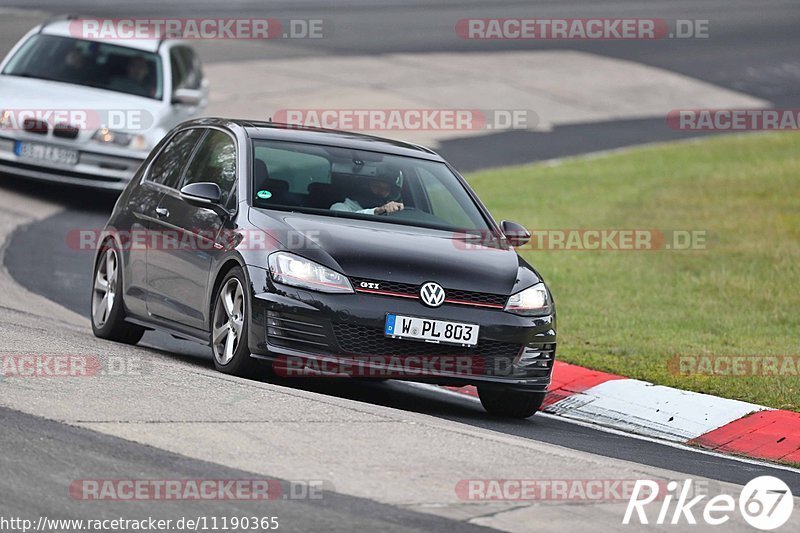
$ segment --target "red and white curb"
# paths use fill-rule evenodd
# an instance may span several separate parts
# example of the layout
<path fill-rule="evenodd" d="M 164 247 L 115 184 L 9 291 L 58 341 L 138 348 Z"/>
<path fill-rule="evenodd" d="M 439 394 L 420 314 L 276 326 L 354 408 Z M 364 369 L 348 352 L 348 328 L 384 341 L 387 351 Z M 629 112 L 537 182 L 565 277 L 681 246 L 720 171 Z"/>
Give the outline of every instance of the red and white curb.
<path fill-rule="evenodd" d="M 720 452 L 774 461 L 800 464 L 800 413 L 771 409 L 760 405 L 662 386 L 556 361 L 552 383 L 542 410 L 553 415 L 648 437 L 698 446 Z M 472 396 L 477 396 L 476 388 L 470 386 L 452 390 Z"/>

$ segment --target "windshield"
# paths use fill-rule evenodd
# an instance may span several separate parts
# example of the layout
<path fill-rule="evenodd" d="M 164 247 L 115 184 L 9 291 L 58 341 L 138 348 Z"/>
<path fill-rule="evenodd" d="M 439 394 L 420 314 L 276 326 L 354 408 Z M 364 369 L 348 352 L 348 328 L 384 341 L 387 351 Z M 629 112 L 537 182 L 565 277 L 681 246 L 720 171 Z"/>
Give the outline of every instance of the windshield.
<path fill-rule="evenodd" d="M 444 163 L 400 156 L 334 147 L 278 141 L 255 140 L 253 145 L 254 153 L 254 206 L 275 209 L 288 209 L 332 216 L 372 219 L 407 225 L 449 230 L 488 230 L 487 222 L 461 183 Z"/>
<path fill-rule="evenodd" d="M 4 70 L 2 74 L 49 80 L 92 87 L 155 99 L 162 99 L 162 79 L 161 58 L 156 54 L 121 46 L 52 35 L 38 34 L 31 37 L 14 56 Z"/>

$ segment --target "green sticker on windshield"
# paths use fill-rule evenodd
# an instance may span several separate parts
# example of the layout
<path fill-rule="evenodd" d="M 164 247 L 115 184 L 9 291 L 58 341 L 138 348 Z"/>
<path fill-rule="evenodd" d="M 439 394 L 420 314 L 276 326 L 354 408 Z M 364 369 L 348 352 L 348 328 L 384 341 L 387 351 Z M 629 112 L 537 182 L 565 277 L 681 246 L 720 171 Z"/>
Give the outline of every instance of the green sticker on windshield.
<path fill-rule="evenodd" d="M 257 193 L 257 197 L 261 199 L 268 199 L 272 197 L 272 193 L 270 191 L 264 190 L 259 190 Z"/>

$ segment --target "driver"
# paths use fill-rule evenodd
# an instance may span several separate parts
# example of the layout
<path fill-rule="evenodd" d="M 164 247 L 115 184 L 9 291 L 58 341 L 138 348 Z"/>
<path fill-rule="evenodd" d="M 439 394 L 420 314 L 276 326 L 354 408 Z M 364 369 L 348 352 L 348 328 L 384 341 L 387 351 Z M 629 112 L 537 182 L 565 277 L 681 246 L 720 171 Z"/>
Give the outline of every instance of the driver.
<path fill-rule="evenodd" d="M 153 97 L 155 91 L 152 83 L 147 79 L 150 73 L 148 62 L 142 56 L 134 56 L 127 59 L 125 75 L 113 78 L 109 85 L 111 89 L 136 95 L 140 95 L 149 97 Z"/>
<path fill-rule="evenodd" d="M 385 215 L 404 210 L 404 205 L 400 198 L 403 182 L 403 172 L 398 167 L 391 165 L 382 165 L 377 170 L 375 175 L 361 180 L 366 183 L 361 183 L 356 191 L 342 202 L 335 203 L 329 208 L 334 211 L 346 211 L 366 214 Z"/>

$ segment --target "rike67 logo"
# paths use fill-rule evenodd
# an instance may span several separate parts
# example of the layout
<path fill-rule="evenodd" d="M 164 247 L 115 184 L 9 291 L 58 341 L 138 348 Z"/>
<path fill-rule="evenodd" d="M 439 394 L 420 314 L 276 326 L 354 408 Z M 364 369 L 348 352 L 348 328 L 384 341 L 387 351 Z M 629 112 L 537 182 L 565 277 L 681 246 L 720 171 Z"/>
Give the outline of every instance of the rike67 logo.
<path fill-rule="evenodd" d="M 652 480 L 637 480 L 626 509 L 622 523 L 626 525 L 637 519 L 640 524 L 671 525 L 685 524 L 694 525 L 701 523 L 713 526 L 724 525 L 738 511 L 749 525 L 760 530 L 774 530 L 785 524 L 792 515 L 794 504 L 792 492 L 786 483 L 774 476 L 760 476 L 747 483 L 742 490 L 737 501 L 733 496 L 725 494 L 716 495 L 705 501 L 707 494 L 693 495 L 692 480 L 686 479 L 681 487 L 677 481 L 670 481 L 666 486 L 666 494 L 659 494 L 661 487 Z M 656 501 L 660 504 L 656 516 L 648 515 L 646 507 Z"/>

